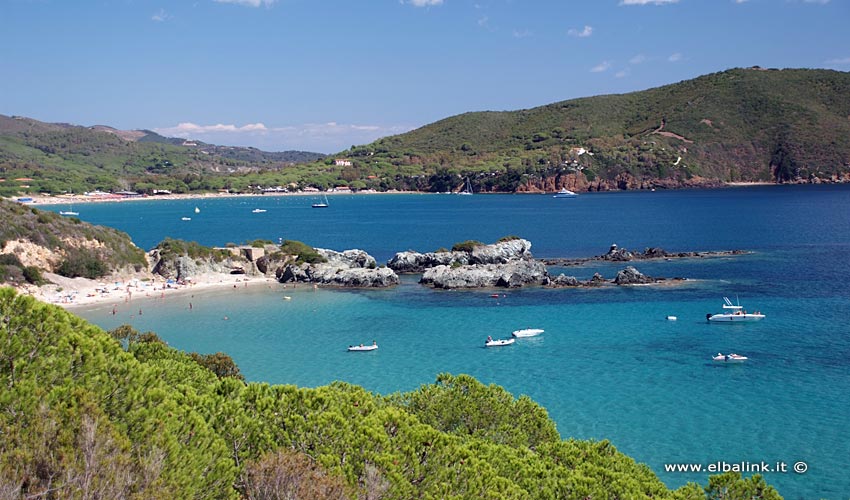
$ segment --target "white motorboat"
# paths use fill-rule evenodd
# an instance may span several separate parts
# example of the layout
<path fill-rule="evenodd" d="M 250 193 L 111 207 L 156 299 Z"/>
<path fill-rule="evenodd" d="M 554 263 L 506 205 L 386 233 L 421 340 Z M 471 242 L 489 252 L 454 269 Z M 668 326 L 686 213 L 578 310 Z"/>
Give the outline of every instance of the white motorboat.
<path fill-rule="evenodd" d="M 571 191 L 565 188 L 562 188 L 559 192 L 552 196 L 555 198 L 572 198 L 578 196 L 577 193 Z"/>
<path fill-rule="evenodd" d="M 669 315 L 665 318 L 669 321 L 675 321 L 677 320 L 677 316 L 671 315 Z"/>
<path fill-rule="evenodd" d="M 376 350 L 379 346 L 374 341 L 372 345 L 367 345 L 361 344 L 357 346 L 349 346 L 347 350 L 350 352 L 360 352 Z"/>
<path fill-rule="evenodd" d="M 252 213 L 264 213 L 268 210 L 257 208 L 252 210 Z"/>
<path fill-rule="evenodd" d="M 544 329 L 537 329 L 529 328 L 527 329 L 523 329 L 512 332 L 512 336 L 518 338 L 533 337 L 544 333 Z"/>
<path fill-rule="evenodd" d="M 511 345 L 515 342 L 515 338 L 503 339 L 493 339 L 489 337 L 485 342 L 485 347 L 495 347 Z"/>
<path fill-rule="evenodd" d="M 184 221 L 191 221 L 191 218 L 189 217 L 181 217 L 181 220 Z"/>
<path fill-rule="evenodd" d="M 716 362 L 731 363 L 741 363 L 749 359 L 745 356 L 733 353 L 725 355 L 721 353 L 719 353 L 711 358 Z"/>
<path fill-rule="evenodd" d="M 58 213 L 62 216 L 78 216 L 79 214 L 78 212 L 72 211 L 61 211 Z"/>
<path fill-rule="evenodd" d="M 706 314 L 706 319 L 711 322 L 751 322 L 758 321 L 765 318 L 765 315 L 757 311 L 753 313 L 746 312 L 740 304 L 733 304 L 728 297 L 723 297 L 724 301 L 724 305 L 722 307 L 725 312 L 712 314 Z"/>

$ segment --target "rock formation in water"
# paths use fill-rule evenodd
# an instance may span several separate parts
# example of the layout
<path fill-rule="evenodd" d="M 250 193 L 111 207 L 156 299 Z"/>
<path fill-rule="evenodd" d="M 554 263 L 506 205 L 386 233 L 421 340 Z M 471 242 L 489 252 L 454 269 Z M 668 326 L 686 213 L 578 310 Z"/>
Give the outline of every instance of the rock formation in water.
<path fill-rule="evenodd" d="M 390 268 L 378 267 L 374 258 L 364 251 L 360 250 L 347 250 L 343 252 L 317 248 L 316 252 L 327 262 L 315 263 L 289 264 L 277 269 L 276 276 L 281 283 L 309 283 L 326 286 L 369 288 L 394 286 L 399 283 L 398 275 Z"/>

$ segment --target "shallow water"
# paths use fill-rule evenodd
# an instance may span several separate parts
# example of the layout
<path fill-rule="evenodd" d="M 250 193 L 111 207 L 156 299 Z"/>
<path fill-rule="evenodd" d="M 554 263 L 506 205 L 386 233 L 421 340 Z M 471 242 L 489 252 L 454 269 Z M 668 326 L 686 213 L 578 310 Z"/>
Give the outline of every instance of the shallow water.
<path fill-rule="evenodd" d="M 437 291 L 421 288 L 411 276 L 392 290 L 343 291 L 272 287 L 226 289 L 171 300 L 143 299 L 111 316 L 112 303 L 75 312 L 108 329 L 128 321 L 141 330 L 152 330 L 181 350 L 230 353 L 249 380 L 317 386 L 341 379 L 380 393 L 411 389 L 434 380 L 440 372 L 469 373 L 485 383 L 498 383 L 516 394 L 527 394 L 548 409 L 563 437 L 611 440 L 620 450 L 651 467 L 671 487 L 706 479 L 706 474 L 664 473 L 663 464 L 759 461 L 789 463 L 789 472 L 765 474 L 787 499 L 846 498 L 850 483 L 844 468 L 850 455 L 847 409 L 850 405 L 849 330 L 850 292 L 843 285 L 850 277 L 846 261 L 850 244 L 850 188 L 830 186 L 582 195 L 572 200 L 540 195 L 417 195 L 333 196 L 328 210 L 311 210 L 309 197 L 267 197 L 194 201 L 140 202 L 78 206 L 82 219 L 121 228 L 146 249 L 167 236 L 214 244 L 284 238 L 335 249 L 363 248 L 383 262 L 402 249 L 428 251 L 470 238 L 488 242 L 512 233 L 531 240 L 537 257 L 571 257 L 603 254 L 613 242 L 634 250 L 656 245 L 672 251 L 742 248 L 754 251 L 747 256 L 636 263 L 644 274 L 693 279 L 679 286 L 563 290 L 531 289 L 500 291 L 502 298 L 490 298 L 491 291 Z M 768 315 L 763 322 L 744 325 L 708 324 L 704 317 L 720 308 L 724 294 Z M 513 329 L 544 328 L 546 333 L 497 350 L 483 348 L 485 336 L 508 337 Z M 598 271 L 610 279 L 622 265 L 599 264 L 550 270 L 586 278 Z M 716 352 L 738 352 L 751 358 L 741 366 L 718 365 L 710 360 Z M 346 346 L 377 340 L 377 352 L 347 353 Z M 806 474 L 790 473 L 791 463 L 807 461 Z M 251 214 L 253 208 L 267 208 L 267 213 Z"/>

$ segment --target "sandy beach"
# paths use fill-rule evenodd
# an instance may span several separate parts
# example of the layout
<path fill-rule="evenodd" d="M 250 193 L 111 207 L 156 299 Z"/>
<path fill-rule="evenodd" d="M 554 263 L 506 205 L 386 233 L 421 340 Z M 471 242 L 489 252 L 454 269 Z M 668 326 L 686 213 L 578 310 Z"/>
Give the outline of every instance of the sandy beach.
<path fill-rule="evenodd" d="M 72 194 L 68 194 L 52 196 L 44 195 L 26 195 L 33 200 L 28 205 L 58 205 L 98 203 L 118 203 L 140 201 L 206 200 L 232 198 L 299 196 L 309 196 L 326 195 L 330 196 L 341 195 L 412 194 L 431 194 L 408 191 L 402 191 L 392 190 L 384 192 L 362 190 L 357 192 L 345 191 L 318 191 L 312 192 L 308 191 L 288 192 L 254 193 L 199 193 L 144 196 L 124 197 L 115 195 L 107 196 L 91 196 Z"/>
<path fill-rule="evenodd" d="M 100 304 L 112 304 L 114 311 L 124 308 L 133 307 L 144 299 L 156 299 L 167 300 L 191 294 L 192 295 L 215 289 L 231 288 L 240 290 L 260 286 L 280 286 L 274 278 L 259 276 L 255 277 L 242 275 L 208 274 L 195 277 L 185 284 L 179 284 L 173 280 L 167 280 L 160 277 L 107 277 L 100 280 L 94 280 L 83 278 L 68 278 L 52 273 L 45 273 L 43 277 L 53 283 L 39 287 L 32 285 L 26 285 L 18 288 L 19 293 L 30 295 L 44 302 L 70 309 Z"/>

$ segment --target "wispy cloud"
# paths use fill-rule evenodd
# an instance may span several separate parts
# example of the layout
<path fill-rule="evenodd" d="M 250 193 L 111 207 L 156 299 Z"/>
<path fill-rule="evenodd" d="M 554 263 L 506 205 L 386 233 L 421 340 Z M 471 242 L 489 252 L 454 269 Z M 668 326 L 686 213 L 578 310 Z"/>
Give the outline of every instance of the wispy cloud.
<path fill-rule="evenodd" d="M 251 7 L 259 7 L 264 6 L 269 7 L 278 0 L 213 0 L 217 3 L 227 3 L 241 5 Z"/>
<path fill-rule="evenodd" d="M 166 13 L 164 9 L 160 8 L 159 11 L 152 16 L 151 19 L 156 22 L 163 22 L 171 18 L 170 17 L 167 13 Z"/>
<path fill-rule="evenodd" d="M 844 58 L 840 58 L 832 59 L 825 61 L 826 64 L 839 65 L 850 65 L 850 57 L 846 57 Z"/>
<path fill-rule="evenodd" d="M 527 38 L 533 36 L 533 32 L 532 32 L 528 30 L 514 30 L 512 34 L 514 38 Z"/>
<path fill-rule="evenodd" d="M 628 69 L 624 69 L 617 72 L 614 76 L 617 78 L 624 78 L 629 75 L 629 71 Z"/>
<path fill-rule="evenodd" d="M 409 0 L 405 2 L 416 7 L 426 7 L 442 5 L 444 0 Z"/>
<path fill-rule="evenodd" d="M 679 0 L 621 0 L 620 5 L 648 5 L 650 4 L 655 5 L 662 5 L 667 4 L 678 3 Z"/>
<path fill-rule="evenodd" d="M 740 4 L 748 2 L 750 0 L 734 0 L 735 3 Z"/>
<path fill-rule="evenodd" d="M 638 54 L 634 56 L 629 60 L 629 64 L 636 65 L 641 64 L 647 60 L 646 56 L 642 54 Z"/>
<path fill-rule="evenodd" d="M 568 35 L 576 37 L 587 37 L 591 36 L 593 32 L 593 28 L 589 25 L 585 25 L 583 29 L 579 30 L 574 28 L 568 29 Z"/>
<path fill-rule="evenodd" d="M 477 24 L 481 27 L 486 27 L 488 26 L 489 18 L 488 16 L 483 16 L 477 20 Z"/>
<path fill-rule="evenodd" d="M 213 144 L 245 146 L 251 146 L 270 151 L 292 150 L 290 149 L 331 153 L 343 150 L 354 144 L 367 144 L 381 137 L 407 132 L 415 127 L 401 125 L 387 126 L 352 124 L 343 124 L 335 122 L 278 127 L 269 127 L 262 123 L 252 123 L 239 126 L 232 124 L 201 125 L 190 122 L 183 122 L 173 127 L 154 128 L 155 132 L 164 136 L 199 140 Z"/>
<path fill-rule="evenodd" d="M 829 3 L 831 1 L 829 0 L 803 0 L 805 4 L 806 3 L 825 4 Z"/>
<path fill-rule="evenodd" d="M 611 68 L 611 63 L 608 61 L 603 61 L 603 62 L 593 67 L 590 71 L 595 73 L 604 72 Z"/>
<path fill-rule="evenodd" d="M 672 54 L 668 57 L 668 61 L 671 62 L 677 62 L 682 60 L 683 58 L 682 54 L 677 52 Z"/>

